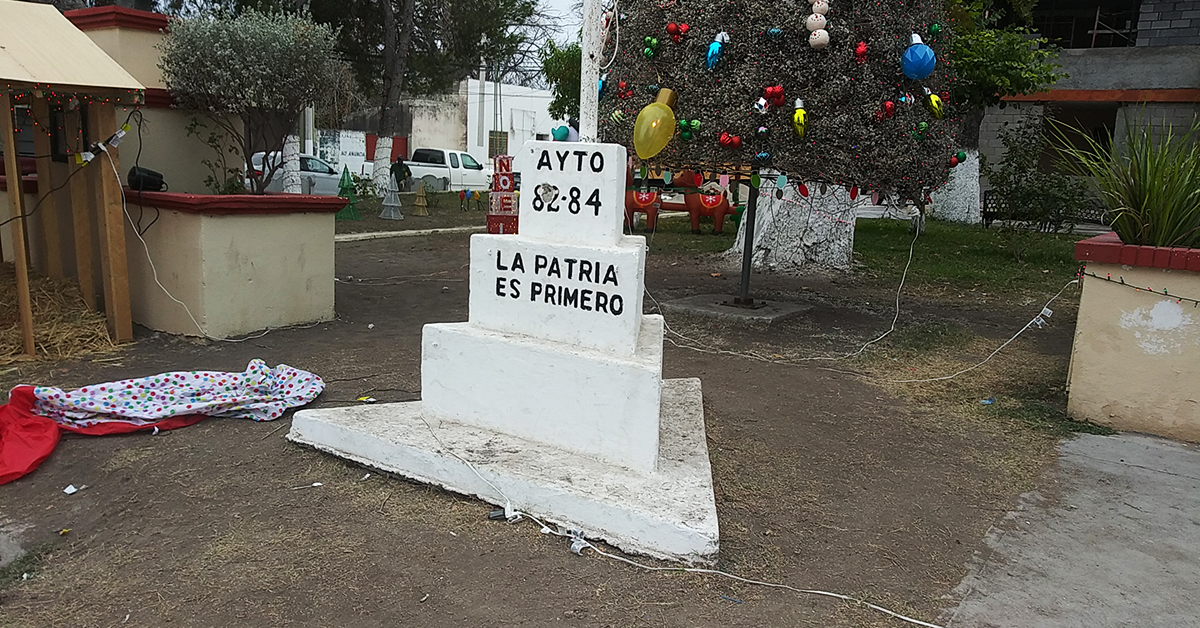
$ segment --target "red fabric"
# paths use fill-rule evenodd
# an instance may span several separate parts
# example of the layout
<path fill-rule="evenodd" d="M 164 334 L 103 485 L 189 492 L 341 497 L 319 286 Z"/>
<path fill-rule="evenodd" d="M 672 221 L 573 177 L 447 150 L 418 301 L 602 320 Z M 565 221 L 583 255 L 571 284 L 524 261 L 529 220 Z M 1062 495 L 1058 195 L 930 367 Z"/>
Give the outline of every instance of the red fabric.
<path fill-rule="evenodd" d="M 60 432 L 56 423 L 50 419 L 33 414 L 33 386 L 18 386 L 11 391 L 9 403 L 0 407 L 0 485 L 10 482 L 36 469 L 52 452 L 59 440 Z"/>
<path fill-rule="evenodd" d="M 156 427 L 165 430 L 189 426 L 205 419 L 206 415 L 181 415 L 163 419 L 148 425 L 140 425 L 119 421 L 105 421 L 83 428 L 60 426 L 50 419 L 33 413 L 35 399 L 33 386 L 24 385 L 15 387 L 10 393 L 9 403 L 0 406 L 0 485 L 13 481 L 35 470 L 52 452 L 60 439 L 61 429 L 81 434 L 98 436 L 129 433 L 141 430 L 151 430 Z"/>

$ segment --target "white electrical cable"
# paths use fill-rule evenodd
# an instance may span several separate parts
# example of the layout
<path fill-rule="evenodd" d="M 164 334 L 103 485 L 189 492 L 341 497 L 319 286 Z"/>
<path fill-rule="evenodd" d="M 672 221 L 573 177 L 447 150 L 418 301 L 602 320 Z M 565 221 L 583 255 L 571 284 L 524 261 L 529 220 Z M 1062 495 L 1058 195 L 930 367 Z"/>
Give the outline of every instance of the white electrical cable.
<path fill-rule="evenodd" d="M 208 339 L 222 342 L 237 343 L 260 338 L 278 328 L 268 328 L 258 334 L 237 339 L 220 338 L 209 335 L 194 316 L 188 307 L 186 303 L 177 298 L 164 286 L 160 280 L 147 243 L 143 236 L 139 231 L 128 209 L 124 188 L 114 161 L 107 147 L 102 143 L 98 145 L 108 158 L 112 170 L 117 180 L 118 187 L 121 191 L 123 213 L 128 220 L 138 238 L 142 244 L 153 275 L 154 281 L 171 300 L 181 305 L 202 336 Z M 323 323 L 323 320 L 296 329 L 310 328 Z"/>
<path fill-rule="evenodd" d="M 482 475 L 472 463 L 459 455 L 442 441 L 433 428 L 424 418 L 419 417 L 442 449 L 452 456 L 467 465 L 470 470 L 505 500 L 505 515 L 508 523 L 516 523 L 522 518 L 527 518 L 540 525 L 543 533 L 573 539 L 572 550 L 581 555 L 583 549 L 590 549 L 602 557 L 618 561 L 649 571 L 670 571 L 722 576 L 737 581 L 755 585 L 789 590 L 797 593 L 816 595 L 834 598 L 859 604 L 909 623 L 927 628 L 943 628 L 943 627 L 906 616 L 858 598 L 820 590 L 802 589 L 783 584 L 754 580 L 712 569 L 681 567 L 658 567 L 645 565 L 623 557 L 603 551 L 588 541 L 579 533 L 565 533 L 547 524 L 537 517 L 514 508 L 512 501 L 501 489 Z"/>
<path fill-rule="evenodd" d="M 1078 278 L 1064 285 L 1062 289 L 1052 297 L 1043 305 L 1042 310 L 1011 337 L 992 352 L 981 362 L 947 376 L 923 379 L 899 380 L 881 380 L 890 383 L 917 383 L 949 380 L 980 367 L 985 364 L 1023 333 L 1040 320 L 1050 304 L 1058 298 L 1069 286 L 1080 283 Z"/>
<path fill-rule="evenodd" d="M 601 68 L 601 72 L 606 71 L 614 64 L 619 51 L 619 38 L 620 16 L 618 10 L 618 5 L 617 0 L 614 0 L 612 11 L 612 23 L 611 25 L 614 30 L 614 50 L 613 55 L 609 62 Z"/>

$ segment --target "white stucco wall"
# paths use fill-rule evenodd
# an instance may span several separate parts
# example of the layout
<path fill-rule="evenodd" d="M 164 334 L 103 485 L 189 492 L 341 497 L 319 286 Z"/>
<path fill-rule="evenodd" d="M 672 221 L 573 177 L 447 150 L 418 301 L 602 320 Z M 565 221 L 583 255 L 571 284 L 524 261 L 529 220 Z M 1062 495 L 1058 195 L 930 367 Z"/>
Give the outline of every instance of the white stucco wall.
<path fill-rule="evenodd" d="M 1193 304 L 1085 276 L 1070 368 L 1068 413 L 1074 418 L 1120 429 L 1200 442 L 1200 309 Z M 1086 270 L 1102 277 L 1123 278 L 1126 284 L 1164 289 L 1184 297 L 1200 294 L 1200 272 L 1089 263 Z"/>
<path fill-rule="evenodd" d="M 488 160 L 488 131 L 503 131 L 508 133 L 509 154 L 513 154 L 527 141 L 536 139 L 539 134 L 549 137 L 551 129 L 567 122 L 550 117 L 548 107 L 553 98 L 551 91 L 504 84 L 499 86 L 500 98 L 500 119 L 498 125 L 495 119 L 496 105 L 494 96 L 496 84 L 492 82 L 481 82 L 476 79 L 469 79 L 466 83 L 467 107 L 466 134 L 466 151 L 482 161 Z M 483 118 L 482 134 L 480 134 L 480 118 L 481 114 Z"/>
<path fill-rule="evenodd" d="M 463 150 L 467 150 L 467 123 L 468 117 L 466 93 L 466 84 L 462 83 L 456 92 L 444 95 L 410 100 L 408 103 L 412 117 L 412 127 L 409 139 L 409 155 L 414 149 L 424 147 Z M 474 155 L 481 160 L 486 160 L 486 152 L 482 155 Z"/>
<path fill-rule="evenodd" d="M 159 221 L 144 234 L 159 280 L 175 298 L 183 301 L 209 337 L 227 337 L 275 327 L 332 319 L 334 312 L 334 213 L 203 215 L 163 209 Z M 201 334 L 183 306 L 173 301 L 156 283 L 144 247 L 128 224 L 126 229 L 133 321 L 159 331 L 195 336 Z"/>

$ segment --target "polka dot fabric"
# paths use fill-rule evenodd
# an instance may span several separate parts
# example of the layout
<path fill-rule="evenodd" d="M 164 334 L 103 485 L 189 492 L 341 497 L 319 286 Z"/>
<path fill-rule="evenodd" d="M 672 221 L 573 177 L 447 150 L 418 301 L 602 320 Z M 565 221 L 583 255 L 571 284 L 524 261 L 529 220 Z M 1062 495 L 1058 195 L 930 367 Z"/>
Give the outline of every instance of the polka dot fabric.
<path fill-rule="evenodd" d="M 118 421 L 138 425 L 149 425 L 161 419 L 183 415 L 201 415 L 269 421 L 280 417 L 287 409 L 304 405 L 316 398 L 324 389 L 324 381 L 317 375 L 282 364 L 270 369 L 262 360 L 254 359 L 243 373 L 204 371 L 175 372 L 134 379 L 91 385 L 70 392 L 50 387 L 35 387 L 35 413 L 70 427 L 88 427 L 104 422 Z"/>

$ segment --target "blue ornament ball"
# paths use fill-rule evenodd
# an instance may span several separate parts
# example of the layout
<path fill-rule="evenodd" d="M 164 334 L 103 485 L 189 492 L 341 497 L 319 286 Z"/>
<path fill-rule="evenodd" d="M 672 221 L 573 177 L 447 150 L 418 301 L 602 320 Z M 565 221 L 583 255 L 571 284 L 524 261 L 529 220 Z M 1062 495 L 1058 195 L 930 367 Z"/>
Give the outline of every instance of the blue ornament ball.
<path fill-rule="evenodd" d="M 913 34 L 911 44 L 904 53 L 902 59 L 903 74 L 910 79 L 919 80 L 927 78 L 933 71 L 936 65 L 936 57 L 934 51 L 928 46 L 923 43 L 919 35 Z"/>

